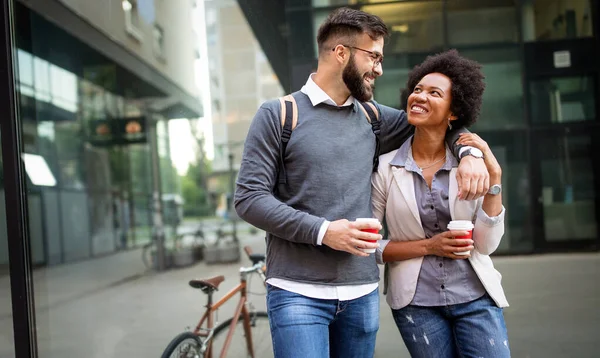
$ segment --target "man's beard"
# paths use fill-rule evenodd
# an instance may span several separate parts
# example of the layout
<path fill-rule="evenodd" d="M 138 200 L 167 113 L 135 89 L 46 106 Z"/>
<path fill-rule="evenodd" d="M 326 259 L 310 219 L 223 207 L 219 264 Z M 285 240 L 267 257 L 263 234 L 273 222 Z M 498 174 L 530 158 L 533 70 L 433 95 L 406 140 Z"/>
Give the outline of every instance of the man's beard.
<path fill-rule="evenodd" d="M 344 82 L 353 97 L 362 102 L 365 102 L 371 100 L 373 95 L 374 85 L 366 85 L 364 81 L 366 76 L 371 76 L 369 77 L 375 78 L 374 74 L 371 72 L 361 75 L 357 67 L 353 56 L 352 55 L 349 61 L 343 71 L 342 76 Z"/>

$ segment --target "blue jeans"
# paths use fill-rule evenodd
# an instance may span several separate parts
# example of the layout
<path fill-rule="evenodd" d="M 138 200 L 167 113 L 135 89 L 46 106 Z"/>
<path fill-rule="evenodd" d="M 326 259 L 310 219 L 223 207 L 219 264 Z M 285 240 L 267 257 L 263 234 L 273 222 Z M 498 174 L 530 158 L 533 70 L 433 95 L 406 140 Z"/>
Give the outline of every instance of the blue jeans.
<path fill-rule="evenodd" d="M 401 309 L 392 311 L 395 322 L 410 353 L 413 358 L 422 358 L 434 357 L 438 358 L 469 357 L 501 358 L 510 357 L 507 333 L 502 309 L 497 307 L 491 298 L 486 294 L 480 298 L 470 302 L 448 306 L 427 307 L 410 305 Z"/>
<path fill-rule="evenodd" d="M 362 297 L 348 301 L 317 299 L 304 296 L 269 285 L 267 296 L 267 306 L 275 356 L 277 358 L 327 358 L 331 357 L 350 358 L 366 358 L 373 357 L 376 337 L 379 326 L 379 298 L 378 289 L 371 293 Z"/>

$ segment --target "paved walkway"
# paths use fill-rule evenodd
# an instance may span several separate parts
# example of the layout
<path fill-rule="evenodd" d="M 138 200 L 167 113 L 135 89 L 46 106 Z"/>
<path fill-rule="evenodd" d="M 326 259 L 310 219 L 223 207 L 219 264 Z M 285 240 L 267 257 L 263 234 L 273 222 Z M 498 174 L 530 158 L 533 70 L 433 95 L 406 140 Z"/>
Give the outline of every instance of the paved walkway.
<path fill-rule="evenodd" d="M 234 285 L 238 276 L 239 264 L 219 265 L 206 265 L 202 262 L 188 268 L 172 270 L 162 273 L 146 272 L 138 249 L 96 259 L 36 270 L 34 276 L 37 322 L 38 345 L 41 357 L 130 357 L 158 356 L 174 335 L 195 324 L 204 303 L 204 295 L 186 285 L 189 279 L 224 274 L 227 278 L 220 295 Z M 513 357 L 600 357 L 598 334 L 600 319 L 600 253 L 531 256 L 499 257 L 493 259 L 504 277 L 503 282 L 511 306 L 505 311 Z M 383 298 L 381 308 L 381 321 L 375 357 L 409 357 Z M 7 276 L 0 278 L 0 357 L 11 357 L 12 333 Z M 264 235 L 259 234 L 243 237 L 243 243 L 251 245 L 257 251 L 264 251 Z M 231 304 L 221 310 L 220 318 L 224 319 L 233 308 Z M 264 297 L 259 295 L 253 298 L 256 303 L 264 307 Z"/>

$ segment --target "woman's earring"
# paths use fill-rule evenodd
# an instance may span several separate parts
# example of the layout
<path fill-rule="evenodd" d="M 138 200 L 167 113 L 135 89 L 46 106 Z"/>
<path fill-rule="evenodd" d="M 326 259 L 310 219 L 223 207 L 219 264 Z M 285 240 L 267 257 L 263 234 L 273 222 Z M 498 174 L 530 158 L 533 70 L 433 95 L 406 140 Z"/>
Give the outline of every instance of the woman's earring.
<path fill-rule="evenodd" d="M 448 126 L 449 130 L 452 130 L 452 127 L 450 119 L 448 119 Z"/>

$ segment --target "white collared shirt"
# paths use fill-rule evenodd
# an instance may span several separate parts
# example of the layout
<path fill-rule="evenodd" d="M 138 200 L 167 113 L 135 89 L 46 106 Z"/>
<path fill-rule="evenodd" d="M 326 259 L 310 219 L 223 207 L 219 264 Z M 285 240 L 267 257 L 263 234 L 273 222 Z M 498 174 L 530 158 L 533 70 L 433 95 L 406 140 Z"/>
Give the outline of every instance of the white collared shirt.
<path fill-rule="evenodd" d="M 276 278 L 270 278 L 267 283 L 276 287 L 308 297 L 320 299 L 336 299 L 342 301 L 352 300 L 366 295 L 374 291 L 378 286 L 378 282 L 369 284 L 336 286 L 304 283 L 288 280 Z M 316 106 L 322 103 L 333 106 L 340 107 L 351 106 L 354 102 L 354 98 L 351 96 L 340 106 L 335 103 L 328 94 L 315 83 L 311 77 L 315 74 L 311 74 L 305 84 L 300 91 L 308 96 L 313 106 Z M 320 228 L 317 240 L 317 245 L 321 245 L 325 234 L 330 223 L 326 219 Z"/>

